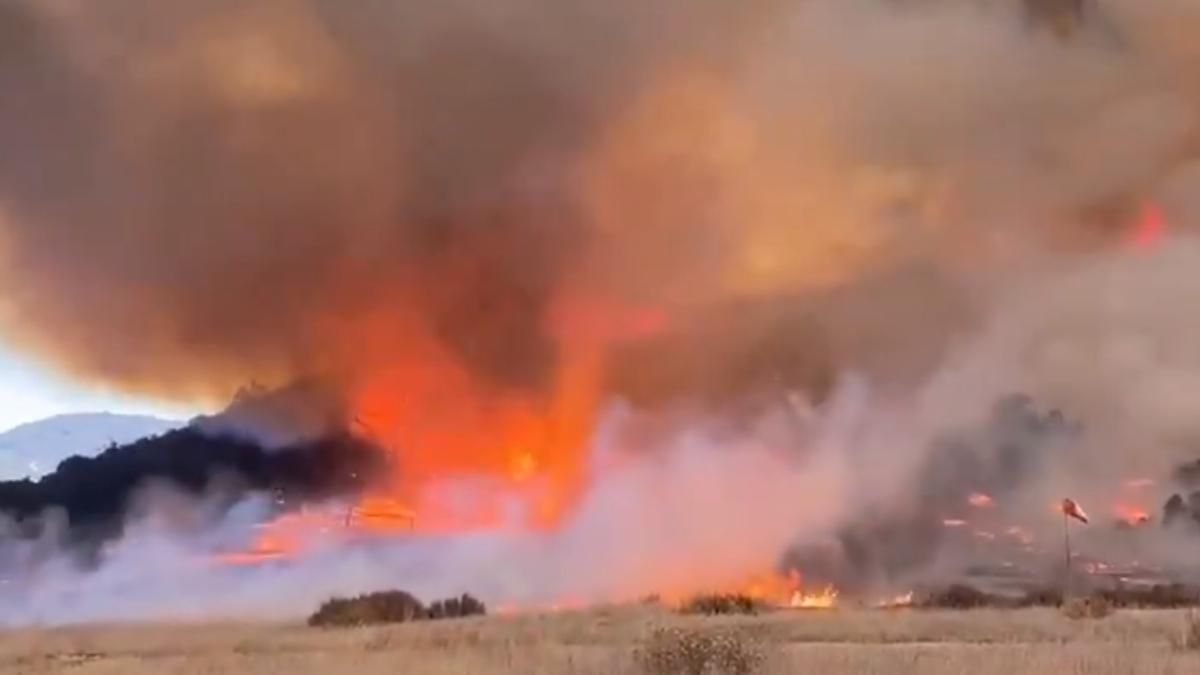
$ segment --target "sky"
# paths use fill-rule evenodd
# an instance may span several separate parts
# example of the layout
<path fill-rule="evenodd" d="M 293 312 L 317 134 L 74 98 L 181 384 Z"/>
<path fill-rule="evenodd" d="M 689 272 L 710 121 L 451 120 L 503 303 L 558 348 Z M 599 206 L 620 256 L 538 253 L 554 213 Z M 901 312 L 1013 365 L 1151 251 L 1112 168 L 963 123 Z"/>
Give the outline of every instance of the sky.
<path fill-rule="evenodd" d="M 0 342 L 0 433 L 21 424 L 60 414 L 84 412 L 104 412 L 152 415 L 169 419 L 188 419 L 203 411 L 171 405 L 152 400 L 133 398 L 92 386 L 81 385 L 26 357 Z"/>

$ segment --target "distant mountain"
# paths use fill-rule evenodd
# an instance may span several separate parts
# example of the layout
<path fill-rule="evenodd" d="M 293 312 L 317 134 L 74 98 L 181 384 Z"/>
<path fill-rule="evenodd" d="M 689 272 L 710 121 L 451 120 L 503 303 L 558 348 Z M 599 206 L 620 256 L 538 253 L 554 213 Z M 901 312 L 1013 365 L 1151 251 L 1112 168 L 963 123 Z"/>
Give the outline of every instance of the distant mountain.
<path fill-rule="evenodd" d="M 147 416 L 100 413 L 82 413 L 56 416 L 22 425 L 0 434 L 0 480 L 17 480 L 27 477 L 36 478 L 53 471 L 61 461 L 73 455 L 94 456 L 113 444 L 123 445 L 148 436 L 158 435 L 187 423 Z"/>

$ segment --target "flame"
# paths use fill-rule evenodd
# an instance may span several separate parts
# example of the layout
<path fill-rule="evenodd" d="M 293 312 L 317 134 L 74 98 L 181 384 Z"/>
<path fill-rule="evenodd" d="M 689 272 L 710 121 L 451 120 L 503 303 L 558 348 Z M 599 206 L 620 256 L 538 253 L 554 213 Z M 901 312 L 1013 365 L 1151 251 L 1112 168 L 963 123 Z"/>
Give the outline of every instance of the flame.
<path fill-rule="evenodd" d="M 979 508 L 989 508 L 994 506 L 994 500 L 988 495 L 980 493 L 973 493 L 968 498 L 968 502 L 972 507 Z"/>
<path fill-rule="evenodd" d="M 799 589 L 793 592 L 789 606 L 798 609 L 831 609 L 836 607 L 839 595 L 838 591 L 833 585 L 828 585 L 816 593 L 807 593 Z"/>
<path fill-rule="evenodd" d="M 814 591 L 806 588 L 802 573 L 795 569 L 790 569 L 786 574 L 768 573 L 755 575 L 741 583 L 730 587 L 732 592 L 746 596 L 766 605 L 783 608 L 826 609 L 835 607 L 839 593 L 834 585 L 826 585 Z"/>
<path fill-rule="evenodd" d="M 607 349 L 618 342 L 648 338 L 666 330 L 670 322 L 664 312 L 648 307 L 627 307 L 615 302 L 565 292 L 545 313 L 545 332 L 558 346 L 558 359 L 543 388 L 509 389 L 482 380 L 417 322 L 385 315 L 336 327 L 347 350 L 357 350 L 366 362 L 386 364 L 355 380 L 349 404 L 351 418 L 389 453 L 390 475 L 379 477 L 372 492 L 338 517 L 288 514 L 266 524 L 249 550 L 221 557 L 234 565 L 297 555 L 305 549 L 305 540 L 338 527 L 346 537 L 362 534 L 454 533 L 512 528 L 545 532 L 556 528 L 576 505 L 589 485 L 588 464 L 590 441 L 600 403 Z"/>
<path fill-rule="evenodd" d="M 915 595 L 914 591 L 910 590 L 906 592 L 883 600 L 875 604 L 875 607 L 881 609 L 892 609 L 912 607 L 915 601 Z"/>

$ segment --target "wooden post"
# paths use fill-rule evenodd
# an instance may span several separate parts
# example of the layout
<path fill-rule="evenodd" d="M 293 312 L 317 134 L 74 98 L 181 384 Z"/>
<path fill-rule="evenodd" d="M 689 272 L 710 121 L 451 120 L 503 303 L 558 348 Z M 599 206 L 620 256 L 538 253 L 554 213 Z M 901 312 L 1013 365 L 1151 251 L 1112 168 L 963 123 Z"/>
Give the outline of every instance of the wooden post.
<path fill-rule="evenodd" d="M 1072 569 L 1072 559 L 1069 532 L 1069 522 L 1070 518 L 1065 509 L 1063 509 L 1064 535 L 1065 561 L 1063 597 L 1065 601 L 1071 593 Z"/>

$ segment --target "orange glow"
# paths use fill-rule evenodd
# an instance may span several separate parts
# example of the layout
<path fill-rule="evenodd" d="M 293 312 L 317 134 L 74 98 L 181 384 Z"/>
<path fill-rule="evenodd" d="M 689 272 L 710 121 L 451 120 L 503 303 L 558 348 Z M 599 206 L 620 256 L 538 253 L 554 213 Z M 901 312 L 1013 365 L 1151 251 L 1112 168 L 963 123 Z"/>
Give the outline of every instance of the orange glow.
<path fill-rule="evenodd" d="M 1119 521 L 1127 525 L 1136 527 L 1147 524 L 1150 520 L 1150 515 L 1146 510 L 1138 506 L 1122 503 L 1118 503 L 1114 509 L 1115 514 Z"/>
<path fill-rule="evenodd" d="M 1136 250 L 1151 250 L 1159 245 L 1167 229 L 1165 216 L 1160 206 L 1148 201 L 1143 207 L 1138 219 L 1129 235 L 1128 241 L 1130 246 Z"/>
<path fill-rule="evenodd" d="M 735 586 L 733 591 L 770 606 L 803 609 L 827 609 L 835 607 L 839 593 L 833 585 L 827 585 L 815 590 L 806 588 L 800 571 L 793 569 L 784 574 L 763 574 L 753 577 L 745 583 Z"/>
<path fill-rule="evenodd" d="M 225 553 L 216 556 L 216 562 L 231 565 L 252 565 L 270 561 L 292 558 L 302 553 L 311 545 L 314 535 L 327 534 L 341 527 L 336 517 L 329 513 L 305 510 L 285 514 L 267 523 L 258 526 L 258 535 L 250 548 L 244 551 Z"/>

